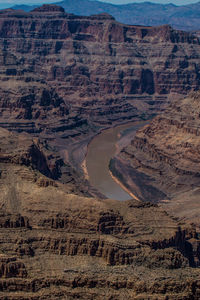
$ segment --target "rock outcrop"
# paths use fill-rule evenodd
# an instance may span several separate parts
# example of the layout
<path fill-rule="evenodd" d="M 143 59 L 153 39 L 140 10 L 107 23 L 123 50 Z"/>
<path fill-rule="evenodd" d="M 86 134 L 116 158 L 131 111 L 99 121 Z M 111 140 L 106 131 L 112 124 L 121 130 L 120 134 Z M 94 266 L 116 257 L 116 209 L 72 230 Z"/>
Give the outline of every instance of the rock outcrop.
<path fill-rule="evenodd" d="M 92 194 L 92 189 L 78 173 L 74 170 L 70 164 L 64 162 L 60 155 L 51 147 L 49 146 L 47 142 L 38 138 L 32 138 L 32 136 L 26 133 L 19 134 L 10 132 L 6 129 L 0 128 L 0 177 L 3 181 L 7 177 L 7 184 L 16 184 L 15 178 L 14 174 L 18 174 L 21 179 L 29 180 L 31 182 L 37 182 L 37 185 L 42 187 L 53 186 L 57 186 L 67 184 L 66 189 L 76 194 L 88 196 Z M 33 172 L 29 172 L 30 168 Z M 90 188 L 91 194 L 89 191 Z"/>

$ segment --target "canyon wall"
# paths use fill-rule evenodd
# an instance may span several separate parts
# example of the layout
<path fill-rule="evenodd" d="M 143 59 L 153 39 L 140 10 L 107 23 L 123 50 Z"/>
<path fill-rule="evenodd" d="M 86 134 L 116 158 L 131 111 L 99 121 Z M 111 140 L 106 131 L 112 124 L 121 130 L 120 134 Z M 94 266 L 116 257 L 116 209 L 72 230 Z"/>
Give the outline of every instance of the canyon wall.
<path fill-rule="evenodd" d="M 177 218 L 157 204 L 133 200 L 122 202 L 92 197 L 97 194 L 73 167 L 80 162 L 85 152 L 85 146 L 94 135 L 106 127 L 130 120 L 147 119 L 164 109 L 171 99 L 178 98 L 192 90 L 198 89 L 200 77 L 200 42 L 198 38 L 187 33 L 173 30 L 170 26 L 150 27 L 124 25 L 116 22 L 111 16 L 104 14 L 88 17 L 75 16 L 65 13 L 62 8 L 52 5 L 46 5 L 31 12 L 7 10 L 0 12 L 0 163 L 0 299 L 75 299 L 199 299 L 199 271 L 200 257 L 199 230 L 192 224 L 186 224 L 183 219 Z M 198 97 L 192 96 L 190 102 L 172 102 L 171 117 L 167 117 L 167 113 L 153 120 L 150 125 L 139 131 L 135 139 L 128 148 L 123 150 L 117 161 L 123 164 L 128 157 L 129 167 L 134 175 L 133 161 L 138 163 L 136 172 L 144 179 L 140 185 L 149 185 L 148 194 L 150 202 L 161 200 L 168 201 L 173 194 L 173 177 L 175 172 L 176 185 L 181 192 L 190 192 L 192 186 L 198 195 L 199 174 L 198 167 L 198 122 L 199 114 Z M 178 144 L 168 147 L 170 154 L 151 143 L 154 133 L 161 145 L 166 144 L 166 128 L 168 134 L 176 132 Z M 165 170 L 158 167 L 162 164 L 171 171 L 163 176 L 163 183 L 157 182 L 157 174 Z M 142 201 L 147 199 L 139 185 L 137 192 Z M 157 162 L 152 169 L 151 164 L 154 158 Z M 141 150 L 144 165 L 141 170 Z M 181 185 L 183 177 L 187 184 Z M 180 136 L 189 137 L 182 141 Z M 180 148 L 180 154 L 175 151 Z M 152 172 L 146 174 L 146 169 Z"/>
<path fill-rule="evenodd" d="M 0 299 L 48 299 L 52 297 L 56 299 L 73 299 L 78 297 L 82 299 L 124 299 L 124 293 L 127 299 L 139 298 L 146 299 L 182 299 L 199 298 L 198 268 L 200 263 L 200 244 L 198 232 L 194 226 L 185 224 L 181 221 L 176 219 L 155 204 L 133 200 L 121 202 L 120 201 L 90 197 L 86 190 L 87 185 L 70 180 L 64 184 L 57 180 L 55 169 L 56 161 L 55 152 L 51 152 L 40 140 L 24 133 L 13 133 L 1 128 L 0 133 L 0 206 L 1 210 L 0 217 Z"/>
<path fill-rule="evenodd" d="M 53 5 L 44 5 L 28 13 L 9 9 L 0 11 L 0 61 L 1 65 L 0 78 L 0 126 L 12 131 L 28 133 L 46 143 L 46 147 L 57 151 L 58 161 L 63 160 L 70 168 L 60 168 L 60 177 L 63 182 L 67 181 L 69 177 L 67 173 L 73 174 L 73 180 L 78 180 L 82 171 L 80 166 L 84 158 L 88 143 L 94 135 L 104 128 L 132 120 L 147 119 L 162 111 L 174 97 L 178 99 L 191 90 L 198 89 L 200 82 L 200 42 L 197 36 L 184 32 L 175 30 L 167 25 L 156 27 L 134 26 L 124 25 L 115 21 L 113 17 L 107 14 L 94 15 L 89 17 L 83 17 L 65 13 L 63 8 Z"/>
<path fill-rule="evenodd" d="M 46 138 L 54 134 L 65 139 L 69 137 L 79 139 L 86 133 L 94 133 L 98 128 L 138 117 L 146 118 L 162 110 L 170 100 L 169 93 L 185 94 L 198 88 L 200 80 L 200 42 L 197 37 L 185 32 L 177 31 L 166 25 L 158 27 L 130 26 L 117 23 L 112 16 L 104 14 L 88 17 L 84 17 L 67 14 L 61 7 L 50 5 L 45 5 L 28 13 L 21 11 L 5 10 L 0 13 L 0 57 L 1 67 L 0 78 L 1 86 L 0 93 L 1 97 L 0 106 L 1 126 L 12 130 L 25 131 Z"/>
<path fill-rule="evenodd" d="M 118 157 L 112 160 L 110 166 L 116 176 L 125 182 L 125 177 L 127 186 L 141 199 L 148 201 L 154 201 L 161 202 L 164 207 L 172 212 L 177 216 L 182 217 L 198 224 L 199 224 L 199 207 L 198 202 L 200 191 L 200 141 L 199 137 L 200 133 L 200 95 L 198 91 L 197 93 L 192 93 L 183 99 L 178 101 L 173 101 L 169 107 L 163 114 L 159 115 L 152 120 L 150 124 L 139 130 L 134 138 L 127 147 L 122 150 Z"/>

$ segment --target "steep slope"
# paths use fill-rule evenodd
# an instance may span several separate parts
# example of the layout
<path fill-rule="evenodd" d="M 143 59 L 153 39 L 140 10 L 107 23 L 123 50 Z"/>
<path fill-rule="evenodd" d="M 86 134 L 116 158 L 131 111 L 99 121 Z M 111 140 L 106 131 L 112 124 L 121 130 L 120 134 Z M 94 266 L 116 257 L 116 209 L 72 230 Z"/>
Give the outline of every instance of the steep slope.
<path fill-rule="evenodd" d="M 163 205 L 177 216 L 190 220 L 199 224 L 199 214 L 200 176 L 200 141 L 199 137 L 200 133 L 200 92 L 193 93 L 181 100 L 173 102 L 167 110 L 163 114 L 158 116 L 142 129 L 138 131 L 135 137 L 127 147 L 123 149 L 118 158 L 112 161 L 111 166 L 117 176 L 122 176 L 128 179 L 128 184 L 132 189 L 141 199 L 155 200 L 155 195 L 158 200 L 164 200 Z M 172 199 L 167 201 L 166 199 Z"/>
<path fill-rule="evenodd" d="M 124 299 L 125 294 L 127 299 L 153 299 L 157 298 L 162 299 L 192 299 L 199 299 L 199 269 L 193 267 L 199 266 L 199 246 L 200 242 L 195 228 L 182 224 L 171 217 L 162 209 L 154 205 L 133 200 L 122 202 L 111 200 L 101 200 L 72 194 L 69 183 L 64 185 L 41 174 L 49 165 L 45 151 L 37 140 L 33 141 L 28 134 L 15 134 L 1 128 L 0 133 L 1 148 L 0 157 L 0 184 L 1 188 L 0 199 L 0 299 L 72 299 L 76 298 L 87 299 Z M 37 154 L 43 163 L 35 164 Z M 31 150 L 34 144 L 35 151 Z"/>
<path fill-rule="evenodd" d="M 87 196 L 91 195 L 88 190 L 90 188 L 88 183 L 86 186 L 84 179 L 72 168 L 70 164 L 64 162 L 60 155 L 48 143 L 37 138 L 33 138 L 26 133 L 18 134 L 10 132 L 0 127 L 0 158 L 1 166 L 0 170 L 1 178 L 4 178 L 4 171 L 7 173 L 4 169 L 9 165 L 14 165 L 16 169 L 13 174 L 10 170 L 8 176 L 9 174 L 8 186 L 14 182 L 17 186 L 17 182 L 15 177 L 16 175 L 22 179 L 20 180 L 26 179 L 26 172 L 27 174 L 27 178 L 41 186 L 57 186 L 54 180 L 60 181 L 60 186 L 66 187 L 66 191 L 83 196 Z M 30 174 L 29 169 L 36 170 Z M 17 210 L 18 203 L 13 204 Z M 92 187 L 90 191 L 92 194 Z M 2 190 L 1 188 L 2 196 L 3 194 Z"/>
<path fill-rule="evenodd" d="M 181 30 L 191 31 L 200 29 L 200 20 L 199 16 L 200 12 L 200 2 L 193 4 L 188 5 L 178 6 L 171 4 L 157 4 L 149 2 L 139 3 L 132 3 L 124 5 L 116 5 L 97 1 L 83 0 L 65 0 L 54 4 L 62 6 L 67 12 L 72 13 L 79 15 L 89 16 L 94 14 L 105 13 L 111 14 L 115 17 L 117 21 L 127 24 L 139 25 L 152 26 L 156 26 L 165 24 L 169 24 L 175 28 Z M 17 5 L 12 8 L 17 9 L 23 9 L 27 11 L 33 10 L 34 6 Z"/>
<path fill-rule="evenodd" d="M 46 140 L 62 152 L 63 158 L 74 161 L 72 153 L 77 153 L 77 149 L 84 148 L 91 137 L 103 128 L 135 118 L 148 118 L 164 108 L 169 101 L 171 93 L 176 93 L 177 97 L 199 87 L 200 81 L 200 42 L 197 37 L 184 32 L 174 30 L 169 26 L 151 27 L 129 26 L 118 23 L 110 16 L 106 14 L 84 17 L 76 16 L 65 13 L 63 8 L 53 5 L 45 5 L 28 13 L 21 11 L 6 10 L 0 12 L 0 57 L 1 65 L 0 84 L 0 126 L 20 132 L 25 131 Z"/>

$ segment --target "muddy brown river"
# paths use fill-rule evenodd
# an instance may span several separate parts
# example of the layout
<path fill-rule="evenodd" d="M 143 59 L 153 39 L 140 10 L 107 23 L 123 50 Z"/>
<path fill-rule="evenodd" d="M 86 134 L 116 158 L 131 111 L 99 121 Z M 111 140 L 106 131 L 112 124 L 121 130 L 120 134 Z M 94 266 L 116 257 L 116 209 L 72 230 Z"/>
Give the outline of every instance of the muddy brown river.
<path fill-rule="evenodd" d="M 109 129 L 103 131 L 92 140 L 89 145 L 86 157 L 86 165 L 87 171 L 89 178 L 90 183 L 106 197 L 111 199 L 122 200 L 120 201 L 132 199 L 132 196 L 119 185 L 112 177 L 109 171 L 109 163 L 111 158 L 123 147 L 127 145 L 134 136 L 136 131 L 147 123 L 145 120 L 140 122 L 133 122 L 126 124 L 122 125 Z"/>

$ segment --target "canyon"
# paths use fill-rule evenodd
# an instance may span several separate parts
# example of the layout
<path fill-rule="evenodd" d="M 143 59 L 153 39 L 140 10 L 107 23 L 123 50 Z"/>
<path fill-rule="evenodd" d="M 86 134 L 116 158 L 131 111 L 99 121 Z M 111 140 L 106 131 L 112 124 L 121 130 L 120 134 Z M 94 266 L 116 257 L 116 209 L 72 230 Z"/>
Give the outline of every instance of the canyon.
<path fill-rule="evenodd" d="M 128 299 L 192 299 L 199 299 L 199 256 L 200 242 L 197 228 L 191 224 L 187 224 L 171 215 L 156 204 L 135 200 L 122 201 L 89 197 L 77 189 L 75 194 L 70 184 L 64 184 L 59 181 L 46 176 L 42 173 L 52 172 L 48 159 L 49 153 L 45 152 L 39 142 L 35 140 L 27 139 L 27 134 L 10 132 L 5 129 L 0 129 L 1 150 L 0 155 L 1 185 L 0 202 L 1 206 L 0 223 L 0 299 L 48 299 L 52 297 L 56 299 L 72 299 L 76 298 L 87 299 L 112 299 L 123 299 L 125 294 Z"/>
<path fill-rule="evenodd" d="M 195 299 L 200 299 L 199 267 L 200 263 L 200 247 L 198 209 L 199 185 L 199 95 L 198 90 L 200 82 L 200 41 L 197 35 L 176 30 L 168 25 L 153 27 L 123 25 L 106 13 L 85 17 L 66 13 L 61 6 L 45 5 L 30 12 L 7 10 L 0 11 L 0 188 L 0 299 Z M 108 199 L 90 183 L 82 168 L 88 145 L 94 137 L 104 130 L 126 123 L 146 120 L 150 123 L 144 126 L 125 147 L 121 145 L 117 155 L 110 161 L 110 169 L 115 177 L 139 198 L 122 201 Z"/>
<path fill-rule="evenodd" d="M 88 17 L 81 17 L 65 13 L 63 8 L 52 5 L 45 5 L 28 13 L 22 11 L 2 10 L 0 16 L 0 50 L 1 72 L 0 77 L 1 83 L 0 96 L 0 126 L 9 130 L 29 133 L 34 136 L 44 140 L 57 150 L 64 158 L 70 160 L 78 169 L 77 157 L 84 154 L 77 153 L 77 149 L 84 148 L 90 139 L 101 130 L 108 127 L 132 120 L 147 119 L 162 111 L 170 103 L 171 99 L 178 98 L 192 90 L 198 89 L 200 78 L 200 42 L 197 36 L 184 32 L 175 30 L 167 25 L 156 27 L 128 26 L 116 22 L 113 17 L 106 14 Z"/>
<path fill-rule="evenodd" d="M 114 173 L 126 179 L 126 186 L 134 192 L 142 201 L 156 200 L 162 204 L 165 208 L 180 218 L 195 223 L 199 227 L 199 206 L 200 184 L 199 168 L 200 164 L 200 141 L 199 137 L 200 131 L 200 92 L 190 94 L 179 101 L 173 101 L 163 114 L 157 116 L 147 125 L 137 132 L 137 134 L 127 147 L 123 148 L 119 155 L 111 161 L 110 166 Z"/>

